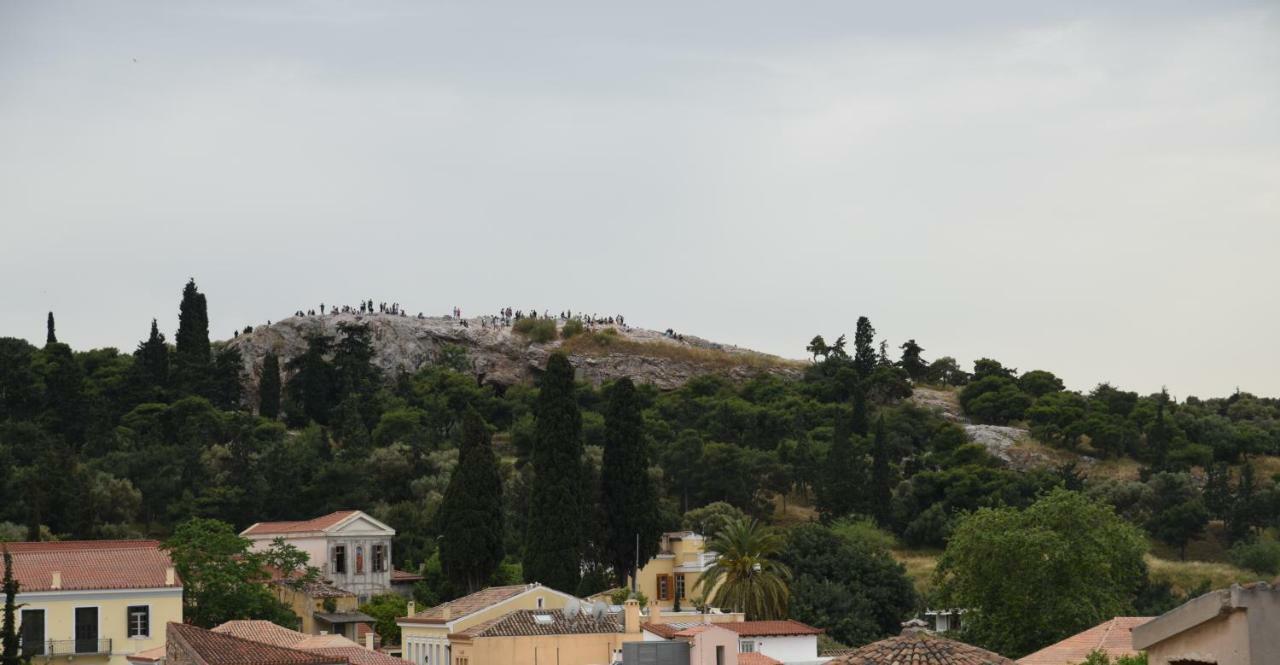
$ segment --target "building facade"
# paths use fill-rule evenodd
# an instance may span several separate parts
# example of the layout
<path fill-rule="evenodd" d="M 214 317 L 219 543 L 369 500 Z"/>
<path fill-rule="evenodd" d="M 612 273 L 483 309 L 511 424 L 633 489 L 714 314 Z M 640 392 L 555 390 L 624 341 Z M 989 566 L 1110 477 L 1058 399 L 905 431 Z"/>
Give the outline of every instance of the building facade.
<path fill-rule="evenodd" d="M 267 549 L 275 539 L 280 538 L 308 554 L 310 565 L 317 567 L 331 584 L 354 594 L 359 603 L 365 603 L 371 596 L 392 591 L 392 541 L 396 530 L 360 511 L 341 511 L 309 520 L 301 521 L 255 523 L 240 534 L 251 541 L 254 550 Z"/>
<path fill-rule="evenodd" d="M 402 657 L 416 665 L 447 665 L 453 662 L 450 635 L 459 635 L 477 625 L 498 619 L 515 610 L 560 610 L 571 602 L 579 602 L 575 596 L 536 584 L 531 584 L 490 587 L 417 613 L 414 604 L 410 603 L 408 616 L 398 619 L 397 624 L 401 629 Z"/>
<path fill-rule="evenodd" d="M 1205 594 L 1134 628 L 1132 632 L 1133 648 L 1146 651 L 1149 665 L 1273 665 L 1280 662 L 1280 586 L 1260 582 L 1244 586 L 1237 585 Z"/>
<path fill-rule="evenodd" d="M 183 621 L 183 589 L 169 558 L 156 541 L 79 541 L 12 543 L 6 545 L 12 556 L 14 574 L 19 584 L 17 620 L 22 653 L 32 657 L 33 664 L 55 660 L 78 660 L 91 665 L 126 665 L 128 655 L 165 645 L 165 623 Z"/>
<path fill-rule="evenodd" d="M 715 563 L 718 554 L 707 550 L 704 536 L 690 531 L 663 533 L 658 554 L 641 568 L 635 579 L 636 589 L 648 599 L 651 605 L 655 603 L 663 610 L 674 609 L 677 605 L 683 609 L 692 609 L 694 599 L 701 598 L 708 602 L 714 590 L 701 590 L 696 587 L 703 574 Z"/>

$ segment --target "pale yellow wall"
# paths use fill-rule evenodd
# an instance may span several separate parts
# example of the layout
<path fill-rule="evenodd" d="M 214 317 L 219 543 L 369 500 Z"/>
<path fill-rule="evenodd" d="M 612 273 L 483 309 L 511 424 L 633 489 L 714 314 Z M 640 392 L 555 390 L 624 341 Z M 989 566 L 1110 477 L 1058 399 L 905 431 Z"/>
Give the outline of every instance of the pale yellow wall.
<path fill-rule="evenodd" d="M 638 636 L 633 635 L 629 637 L 621 633 L 602 633 L 597 634 L 512 637 L 490 637 L 473 639 L 470 643 L 455 643 L 452 650 L 453 665 L 482 665 L 606 665 L 612 661 L 614 652 L 621 649 L 624 640 L 639 640 Z"/>
<path fill-rule="evenodd" d="M 126 655 L 165 644 L 165 629 L 167 622 L 183 622 L 182 589 L 164 589 L 153 593 L 123 592 L 79 592 L 18 594 L 17 602 L 26 606 L 19 610 L 19 623 L 22 609 L 43 609 L 45 613 L 45 641 L 74 640 L 74 608 L 94 606 L 98 607 L 99 639 L 111 639 L 111 657 L 76 655 L 74 660 L 115 665 L 126 665 Z M 128 638 L 127 633 L 127 607 L 136 605 L 150 605 L 150 636 L 146 638 Z M 49 658 L 38 656 L 32 659 L 33 664 L 67 660 L 66 655 Z"/>
<path fill-rule="evenodd" d="M 692 639 L 690 651 L 690 665 L 717 665 L 717 647 L 721 648 L 723 655 L 722 665 L 738 665 L 738 633 L 722 628 L 712 628 L 696 634 Z"/>
<path fill-rule="evenodd" d="M 544 589 L 539 589 L 521 595 L 462 618 L 453 620 L 447 627 L 443 624 L 401 624 L 402 637 L 413 637 L 445 638 L 448 634 L 462 632 L 475 625 L 497 618 L 515 610 L 528 609 L 563 609 L 568 599 L 560 594 Z M 540 597 L 543 601 L 542 607 L 537 604 Z"/>
<path fill-rule="evenodd" d="M 676 585 L 676 577 L 684 576 L 685 592 L 681 600 L 681 609 L 692 609 L 690 599 L 702 597 L 709 601 L 714 594 L 715 589 L 706 590 L 695 588 L 703 574 L 699 572 L 676 572 L 680 566 L 693 564 L 705 550 L 705 538 L 680 538 L 669 541 L 669 553 L 661 554 L 652 559 L 643 566 L 637 576 L 637 589 L 652 603 L 656 602 L 662 609 L 670 609 L 674 607 L 674 600 L 658 600 L 658 580 L 660 575 L 673 575 L 672 584 Z"/>
<path fill-rule="evenodd" d="M 273 585 L 277 596 L 280 600 L 290 606 L 290 608 L 301 620 L 299 631 L 308 634 L 319 634 L 320 627 L 314 616 L 314 612 L 324 612 L 324 599 L 312 597 L 304 592 L 295 590 L 284 585 Z M 334 598 L 336 612 L 358 611 L 359 605 L 356 595 L 347 595 Z M 329 630 L 327 623 L 323 629 Z"/>
<path fill-rule="evenodd" d="M 1149 665 L 1169 665 L 1174 659 L 1187 660 L 1199 660 L 1220 665 L 1272 665 L 1272 663 L 1262 663 L 1250 662 L 1249 649 L 1249 629 L 1246 611 L 1234 611 L 1224 617 L 1207 621 L 1151 646 L 1147 650 Z M 1280 662 L 1279 653 L 1276 662 Z"/>

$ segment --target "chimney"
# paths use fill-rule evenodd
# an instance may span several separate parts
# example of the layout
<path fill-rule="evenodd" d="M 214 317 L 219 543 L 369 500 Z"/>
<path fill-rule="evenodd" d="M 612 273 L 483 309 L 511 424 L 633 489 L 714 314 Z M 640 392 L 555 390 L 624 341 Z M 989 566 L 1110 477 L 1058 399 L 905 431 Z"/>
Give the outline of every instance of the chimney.
<path fill-rule="evenodd" d="M 176 581 L 176 571 L 174 567 L 171 566 L 166 568 L 165 575 L 165 586 L 174 586 Z"/>
<path fill-rule="evenodd" d="M 407 616 L 414 616 L 416 613 L 416 602 L 410 599 L 407 604 Z"/>
<path fill-rule="evenodd" d="M 650 601 L 649 606 L 649 622 L 654 623 L 663 623 L 662 610 L 656 601 Z"/>
<path fill-rule="evenodd" d="M 365 648 L 371 651 L 375 650 L 374 641 L 375 634 L 372 629 L 365 633 Z"/>
<path fill-rule="evenodd" d="M 624 632 L 627 634 L 634 634 L 640 632 L 640 605 L 636 599 L 632 598 L 624 602 Z"/>
<path fill-rule="evenodd" d="M 52 571 L 52 575 L 51 584 L 50 588 L 54 590 L 58 590 L 62 588 L 61 571 Z"/>

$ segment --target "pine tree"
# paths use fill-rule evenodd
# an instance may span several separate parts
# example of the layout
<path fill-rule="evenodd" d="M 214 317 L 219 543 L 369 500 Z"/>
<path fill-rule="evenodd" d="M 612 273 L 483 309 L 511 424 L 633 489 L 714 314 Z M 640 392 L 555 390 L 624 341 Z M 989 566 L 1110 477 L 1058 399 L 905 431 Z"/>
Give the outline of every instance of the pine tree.
<path fill-rule="evenodd" d="M 1248 540 L 1252 535 L 1257 516 L 1255 495 L 1256 491 L 1255 473 L 1252 465 L 1246 460 L 1242 466 L 1226 524 L 1229 539 L 1232 543 L 1243 540 Z"/>
<path fill-rule="evenodd" d="M 582 516 L 590 514 L 582 465 L 581 414 L 575 398 L 574 371 L 566 356 L 556 353 L 551 355 L 541 381 L 535 408 L 536 418 L 532 459 L 534 482 L 530 495 L 530 510 L 523 561 L 525 580 L 562 590 L 576 591 L 580 577 L 580 560 L 587 540 Z"/>
<path fill-rule="evenodd" d="M 853 390 L 851 399 L 852 407 L 852 412 L 850 422 L 850 429 L 853 434 L 863 437 L 867 436 L 869 432 L 869 421 L 865 391 L 862 385 L 856 385 Z"/>
<path fill-rule="evenodd" d="M 16 612 L 16 596 L 20 588 L 20 583 L 14 578 L 12 556 L 7 547 L 3 547 L 3 591 L 4 595 L 3 624 L 0 628 L 0 665 L 21 665 L 29 660 L 21 657 L 19 653 L 19 639 L 17 631 Z"/>
<path fill-rule="evenodd" d="M 152 394 L 150 398 L 157 401 L 163 400 L 162 393 L 168 387 L 169 379 L 169 350 L 164 336 L 158 329 L 157 321 L 153 317 L 149 336 L 146 341 L 139 344 L 134 354 L 139 374 L 144 385 L 151 389 Z"/>
<path fill-rule="evenodd" d="M 618 586 L 625 585 L 627 576 L 632 575 L 637 564 L 642 566 L 657 553 L 661 531 L 656 492 L 648 473 L 649 457 L 644 437 L 641 407 L 634 385 L 629 378 L 622 378 L 609 387 L 605 412 L 605 442 L 602 465 L 601 490 L 605 528 L 605 548 L 608 562 L 612 567 Z"/>
<path fill-rule="evenodd" d="M 860 378 L 864 380 L 869 377 L 874 370 L 877 362 L 877 356 L 874 345 L 875 330 L 867 317 L 862 316 L 857 319 L 854 341 L 854 367 Z"/>
<path fill-rule="evenodd" d="M 1156 417 L 1148 429 L 1146 440 L 1153 468 L 1157 471 L 1165 471 L 1168 464 L 1169 441 L 1170 437 L 1168 426 L 1165 420 L 1165 409 L 1168 398 L 1168 392 L 1163 388 L 1157 400 Z"/>
<path fill-rule="evenodd" d="M 878 523 L 884 528 L 889 526 L 891 500 L 892 496 L 892 470 L 889 462 L 890 452 L 885 427 L 885 420 L 882 414 L 877 422 L 872 448 L 871 507 L 872 512 Z"/>
<path fill-rule="evenodd" d="M 899 365 L 905 370 L 912 381 L 919 381 L 927 377 L 928 371 L 928 364 L 922 357 L 923 348 L 918 345 L 914 339 L 910 339 L 900 347 L 902 351 L 901 359 Z"/>
<path fill-rule="evenodd" d="M 243 356 L 236 347 L 224 346 L 215 355 L 211 371 L 208 396 L 213 404 L 219 409 L 229 411 L 239 410 L 242 405 L 243 383 Z"/>
<path fill-rule="evenodd" d="M 1230 484 L 1230 471 L 1228 465 L 1224 462 L 1217 462 L 1208 466 L 1206 470 L 1206 479 L 1203 491 L 1206 506 L 1212 519 L 1224 519 L 1228 516 L 1232 501 L 1232 492 Z"/>
<path fill-rule="evenodd" d="M 186 394 L 195 394 L 204 395 L 208 389 L 211 361 L 211 355 L 206 298 L 197 289 L 194 279 L 190 279 L 184 288 L 180 305 L 179 326 L 175 339 L 176 350 L 175 361 L 175 382 L 179 390 Z"/>
<path fill-rule="evenodd" d="M 264 355 L 263 367 L 259 385 L 259 416 L 274 420 L 279 416 L 281 393 L 281 379 L 278 358 L 274 352 L 269 352 Z"/>
<path fill-rule="evenodd" d="M 55 331 L 55 323 L 53 311 L 49 311 L 47 317 L 47 325 L 46 344 L 54 344 L 58 342 Z"/>
<path fill-rule="evenodd" d="M 56 342 L 46 346 L 42 351 L 46 358 L 45 373 L 45 383 L 46 409 L 41 418 L 51 430 L 62 435 L 67 442 L 77 446 L 83 442 L 86 423 L 87 402 L 84 392 L 84 369 L 68 345 Z"/>
<path fill-rule="evenodd" d="M 444 572 L 455 589 L 465 593 L 475 592 L 484 587 L 498 569 L 504 556 L 503 540 L 504 526 L 502 499 L 502 481 L 498 460 L 491 445 L 491 437 L 486 425 L 474 409 L 468 408 L 462 419 L 462 434 L 458 463 L 450 480 L 438 513 L 441 534 L 440 561 Z"/>

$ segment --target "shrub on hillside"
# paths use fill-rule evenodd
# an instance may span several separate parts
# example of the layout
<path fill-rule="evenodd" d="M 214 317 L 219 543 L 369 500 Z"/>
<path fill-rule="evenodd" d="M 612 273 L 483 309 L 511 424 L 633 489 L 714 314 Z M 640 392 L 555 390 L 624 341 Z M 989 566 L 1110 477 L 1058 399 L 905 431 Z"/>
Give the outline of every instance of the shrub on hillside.
<path fill-rule="evenodd" d="M 584 331 L 584 327 L 581 321 L 574 319 L 566 322 L 561 331 L 561 337 L 567 340 L 583 332 Z"/>
<path fill-rule="evenodd" d="M 526 337 L 536 343 L 545 343 L 554 340 L 557 334 L 555 321 L 550 319 L 536 318 L 524 318 L 516 321 L 512 327 L 513 331 Z"/>
<path fill-rule="evenodd" d="M 1239 543 L 1231 549 L 1231 560 L 1237 566 L 1263 575 L 1275 575 L 1280 574 L 1280 542 L 1269 540 L 1258 540 L 1251 543 Z"/>

